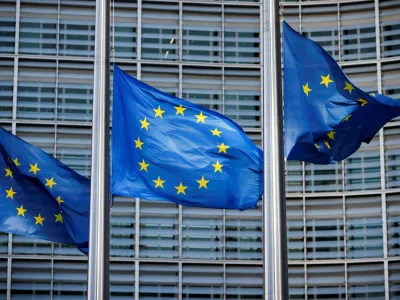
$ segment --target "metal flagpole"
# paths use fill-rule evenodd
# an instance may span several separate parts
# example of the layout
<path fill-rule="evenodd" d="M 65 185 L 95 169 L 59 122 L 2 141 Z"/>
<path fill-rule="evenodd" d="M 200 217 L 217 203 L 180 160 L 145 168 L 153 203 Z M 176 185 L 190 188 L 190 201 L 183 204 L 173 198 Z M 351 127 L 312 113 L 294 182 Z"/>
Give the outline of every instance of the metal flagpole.
<path fill-rule="evenodd" d="M 286 228 L 285 197 L 284 185 L 283 134 L 283 127 L 281 71 L 280 31 L 279 0 L 263 0 L 263 7 L 263 128 L 264 174 L 263 231 L 264 251 L 263 255 L 264 261 L 264 299 L 269 300 L 288 299 L 287 249 Z"/>
<path fill-rule="evenodd" d="M 110 0 L 96 0 L 95 54 L 94 71 L 93 119 L 92 140 L 91 188 L 90 215 L 89 257 L 88 280 L 88 300 L 95 300 L 109 299 L 109 251 L 110 235 L 109 231 L 110 223 L 109 180 L 109 134 L 110 130 L 109 115 L 110 64 L 109 59 L 110 51 L 109 47 L 110 15 Z"/>

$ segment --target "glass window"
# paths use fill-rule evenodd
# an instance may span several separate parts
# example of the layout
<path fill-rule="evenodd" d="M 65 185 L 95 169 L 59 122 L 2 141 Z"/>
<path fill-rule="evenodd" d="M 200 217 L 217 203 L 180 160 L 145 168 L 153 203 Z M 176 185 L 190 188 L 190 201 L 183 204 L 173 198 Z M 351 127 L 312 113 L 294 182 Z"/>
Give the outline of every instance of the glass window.
<path fill-rule="evenodd" d="M 183 4 L 183 61 L 221 62 L 222 42 L 222 9 L 220 5 L 213 5 L 209 4 L 205 5 L 195 4 Z"/>
<path fill-rule="evenodd" d="M 163 299 L 174 300 L 178 300 L 178 286 L 179 272 L 177 264 L 171 264 L 161 263 L 157 264 L 147 263 L 141 263 L 139 268 L 140 272 L 139 279 L 140 277 L 139 295 L 139 299 L 144 300 L 158 300 Z"/>
<path fill-rule="evenodd" d="M 121 300 L 130 299 L 134 299 L 135 295 L 135 263 L 127 262 L 122 262 L 110 261 L 110 293 L 111 299 L 115 300 L 119 299 Z"/>
<path fill-rule="evenodd" d="M 177 97 L 179 96 L 179 68 L 176 66 L 171 66 L 149 65 L 142 65 L 142 81 L 164 92 Z"/>
<path fill-rule="evenodd" d="M 51 300 L 51 260 L 28 260 L 12 259 L 11 284 L 11 299 L 36 299 Z"/>
<path fill-rule="evenodd" d="M 375 64 L 373 65 L 351 66 L 344 66 L 342 69 L 345 73 L 351 80 L 356 86 L 366 93 L 376 93 L 378 90 L 377 66 Z"/>
<path fill-rule="evenodd" d="M 226 265 L 226 300 L 243 299 L 255 300 L 258 299 L 264 299 L 263 294 L 263 270 L 262 266 L 238 265 Z"/>
<path fill-rule="evenodd" d="M 326 165 L 320 165 L 308 163 L 305 163 L 305 184 L 306 192 L 326 192 L 343 191 L 342 181 L 342 166 L 341 162 L 335 162 L 337 163 Z"/>
<path fill-rule="evenodd" d="M 79 299 L 83 300 L 87 298 L 87 279 L 88 265 L 87 261 L 72 260 L 54 260 L 53 273 L 53 300 L 73 299 Z"/>
<path fill-rule="evenodd" d="M 400 256 L 400 194 L 387 194 L 386 200 L 387 206 L 387 230 L 388 238 L 387 236 L 388 244 L 388 256 L 392 257 L 395 256 Z M 400 288 L 399 291 L 400 293 Z"/>
<path fill-rule="evenodd" d="M 400 146 L 399 148 L 400 142 L 400 127 L 389 127 L 384 129 L 384 139 L 385 161 L 386 188 L 395 188 L 400 187 Z"/>
<path fill-rule="evenodd" d="M 389 293 L 390 299 L 398 299 L 400 296 L 400 262 L 392 261 L 394 262 L 389 262 L 388 266 L 389 270 Z"/>
<path fill-rule="evenodd" d="M 307 266 L 307 283 L 308 287 L 307 291 L 308 299 L 346 299 L 345 278 L 345 269 L 344 265 L 331 265 L 323 264 L 325 265 Z"/>
<path fill-rule="evenodd" d="M 286 198 L 286 216 L 287 222 L 288 256 L 289 260 L 304 260 L 304 232 L 303 209 L 303 198 Z"/>
<path fill-rule="evenodd" d="M 400 100 L 400 63 L 398 62 L 393 62 L 389 63 L 383 63 L 382 66 L 382 84 L 383 94 L 388 96 L 392 98 Z"/>
<path fill-rule="evenodd" d="M 178 49 L 179 45 L 179 5 L 174 3 L 160 2 L 143 2 L 142 19 L 142 59 L 163 60 L 178 60 L 179 53 Z"/>
<path fill-rule="evenodd" d="M 340 19 L 342 42 L 342 60 L 346 61 L 351 60 L 359 60 L 376 58 L 376 43 L 375 20 L 375 5 L 373 1 L 365 1 L 360 3 L 340 4 Z"/>
<path fill-rule="evenodd" d="M 333 5 L 311 6 L 307 5 L 302 7 L 301 11 L 302 17 L 302 31 L 305 36 L 311 39 L 316 42 L 320 45 L 336 60 L 338 60 L 339 56 L 338 25 L 337 6 Z"/>
<path fill-rule="evenodd" d="M 92 120 L 93 85 L 94 84 L 93 71 L 93 63 L 91 63 L 59 61 L 58 78 L 57 119 L 65 121 L 84 121 L 88 122 Z"/>
<path fill-rule="evenodd" d="M 39 148 L 44 151 L 50 155 L 54 155 L 55 135 L 55 130 L 54 126 L 48 125 L 47 126 L 43 125 L 22 125 L 18 124 L 16 130 L 16 135 L 25 141 Z"/>
<path fill-rule="evenodd" d="M 385 299 L 384 272 L 384 268 L 383 263 L 363 263 L 361 264 L 350 264 L 347 266 L 348 280 L 348 299 Z"/>
<path fill-rule="evenodd" d="M 261 88 L 260 69 L 237 69 L 225 68 L 224 85 L 224 114 L 240 125 L 242 127 L 257 128 L 261 128 Z"/>
<path fill-rule="evenodd" d="M 27 53 L 49 55 L 56 55 L 57 31 L 58 8 L 56 3 L 44 5 L 41 2 L 41 5 L 35 1 L 24 0 L 21 4 L 20 13 L 19 53 Z"/>
<path fill-rule="evenodd" d="M 262 138 L 261 137 L 261 132 L 259 131 L 250 131 L 246 132 L 246 134 L 253 142 L 254 143 L 261 149 L 262 148 L 261 145 Z"/>
<path fill-rule="evenodd" d="M 344 231 L 343 208 L 343 198 L 308 198 L 306 201 L 306 222 L 307 254 L 307 259 L 313 260 L 318 259 L 337 259 L 344 258 Z"/>
<path fill-rule="evenodd" d="M 113 206 L 111 210 L 111 237 L 110 248 L 111 256 L 128 257 L 135 257 L 135 209 L 136 201 L 132 198 L 115 196 Z"/>
<path fill-rule="evenodd" d="M 60 4 L 59 39 L 59 55 L 66 56 L 81 56 L 85 57 L 90 56 L 94 56 L 95 30 L 95 0 L 77 1 L 65 0 L 61 0 Z"/>
<path fill-rule="evenodd" d="M 183 207 L 182 228 L 183 258 L 215 259 L 223 259 L 223 210 L 213 209 Z"/>
<path fill-rule="evenodd" d="M 183 264 L 182 287 L 182 300 L 205 299 L 213 299 L 211 300 L 223 299 L 224 291 L 224 270 L 222 265 L 207 265 L 201 264 L 201 265 Z"/>
<path fill-rule="evenodd" d="M 229 63 L 247 63 L 251 64 L 256 63 L 260 63 L 260 12 L 258 6 L 249 7 L 241 6 L 224 6 L 224 62 Z"/>
<path fill-rule="evenodd" d="M 178 225 L 178 205 L 174 203 L 150 201 L 141 201 L 140 206 L 140 257 L 148 257 L 171 258 L 178 257 L 178 236 L 179 232 Z"/>
<path fill-rule="evenodd" d="M 0 297 L 4 299 L 6 299 L 7 295 L 7 259 L 0 259 Z"/>
<path fill-rule="evenodd" d="M 115 54 L 116 58 L 121 58 L 136 59 L 136 52 L 137 42 L 136 44 L 137 34 L 136 30 L 137 24 L 137 3 L 129 0 L 115 0 L 112 2 L 115 6 L 114 15 L 115 28 L 113 28 L 112 35 L 115 31 L 115 36 L 114 40 L 115 44 Z M 110 26 L 113 27 L 113 21 L 111 18 L 110 22 Z"/>
<path fill-rule="evenodd" d="M 381 53 L 382 57 L 400 56 L 400 24 L 399 20 L 400 10 L 399 2 L 395 0 L 379 0 L 380 20 L 380 26 L 381 48 Z"/>
<path fill-rule="evenodd" d="M 286 168 L 286 177 L 285 175 L 286 183 L 286 193 L 302 193 L 303 191 L 303 171 L 302 162 L 300 161 L 287 161 L 285 162 Z"/>
<path fill-rule="evenodd" d="M 0 254 L 7 254 L 8 252 L 8 234 L 6 233 L 0 233 Z"/>
<path fill-rule="evenodd" d="M 347 255 L 348 258 L 383 257 L 382 219 L 381 208 L 382 204 L 380 196 L 361 196 L 357 197 L 346 197 L 346 205 Z"/>
<path fill-rule="evenodd" d="M 304 286 L 305 286 L 304 266 L 289 265 L 288 268 L 288 278 L 289 290 L 288 292 L 289 296 L 289 300 L 304 299 L 305 299 L 305 290 Z"/>
<path fill-rule="evenodd" d="M 5 119 L 11 119 L 12 115 L 13 95 L 13 85 L 14 65 L 14 61 L 10 59 L 5 59 L 1 58 L 0 61 L 0 118 Z"/>
<path fill-rule="evenodd" d="M 202 106 L 222 113 L 223 109 L 222 94 L 223 93 L 222 88 L 223 83 L 222 80 L 222 70 L 218 68 L 188 67 L 183 67 L 183 98 L 194 103 Z"/>
<path fill-rule="evenodd" d="M 357 190 L 363 190 L 380 189 L 381 185 L 380 162 L 380 155 L 379 136 L 375 136 L 369 144 L 363 143 L 359 149 L 345 161 L 346 173 L 345 172 L 346 184 L 346 190 L 350 191 Z"/>
<path fill-rule="evenodd" d="M 17 109 L 17 118 L 24 119 L 31 119 L 44 120 L 48 119 L 53 120 L 55 116 L 54 112 L 56 92 L 56 62 L 47 60 L 46 61 L 32 60 L 20 60 L 19 64 L 18 75 Z"/>
<path fill-rule="evenodd" d="M 5 53 L 14 53 L 15 49 L 15 39 L 16 7 L 16 0 L 2 0 L 0 4 L 0 52 Z"/>
<path fill-rule="evenodd" d="M 226 254 L 226 259 L 255 260 L 262 260 L 262 250 L 263 246 L 262 241 L 262 214 L 261 209 L 251 209 L 241 212 L 234 210 L 226 210 L 225 236 Z"/>

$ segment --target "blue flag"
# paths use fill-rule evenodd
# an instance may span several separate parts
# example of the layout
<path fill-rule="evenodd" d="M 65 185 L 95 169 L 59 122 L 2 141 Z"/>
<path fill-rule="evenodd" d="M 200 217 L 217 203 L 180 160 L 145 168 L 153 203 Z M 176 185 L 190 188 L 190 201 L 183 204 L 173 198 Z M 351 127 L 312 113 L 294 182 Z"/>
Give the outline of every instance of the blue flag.
<path fill-rule="evenodd" d="M 240 210 L 255 208 L 263 190 L 263 152 L 251 141 L 237 124 L 220 114 L 164 93 L 139 81 L 115 67 L 114 78 L 112 144 L 112 194 L 116 195 L 136 197 L 149 200 L 159 200 L 172 201 L 187 206 L 215 208 L 234 208 Z"/>
<path fill-rule="evenodd" d="M 87 254 L 89 231 L 89 222 L 90 180 L 78 174 L 54 158 L 32 145 L 27 143 L 0 127 L 0 171 L 4 173 L 0 174 L 0 186 L 3 196 L 0 202 L 0 231 L 62 243 L 74 245 Z"/>
<path fill-rule="evenodd" d="M 400 101 L 378 94 L 368 94 L 359 89 L 349 80 L 334 60 L 322 47 L 293 30 L 287 23 L 283 20 L 284 81 L 284 119 L 285 141 L 285 155 L 288 160 L 300 160 L 320 164 L 326 164 L 345 159 L 355 152 L 360 147 L 362 142 L 369 143 L 384 124 L 400 114 Z"/>

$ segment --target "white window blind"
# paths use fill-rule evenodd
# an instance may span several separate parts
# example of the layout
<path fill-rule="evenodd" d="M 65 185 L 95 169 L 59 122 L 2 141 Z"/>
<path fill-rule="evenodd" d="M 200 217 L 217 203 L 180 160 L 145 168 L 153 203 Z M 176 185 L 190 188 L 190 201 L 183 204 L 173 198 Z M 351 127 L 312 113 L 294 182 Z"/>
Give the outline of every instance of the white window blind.
<path fill-rule="evenodd" d="M 386 188 L 395 188 L 400 187 L 400 127 L 390 127 L 384 129 L 384 139 L 385 161 Z"/>
<path fill-rule="evenodd" d="M 8 252 L 8 234 L 6 233 L 0 233 L 0 254 L 7 254 Z"/>
<path fill-rule="evenodd" d="M 344 231 L 343 208 L 343 202 L 342 198 L 306 198 L 306 221 L 307 255 L 307 259 L 315 260 L 316 259 L 337 259 L 344 258 Z"/>
<path fill-rule="evenodd" d="M 14 70 L 13 66 L 14 62 L 10 59 L 5 59 L 1 58 L 0 61 L 0 118 L 5 118 L 10 119 L 12 116 L 13 90 L 13 80 Z"/>
<path fill-rule="evenodd" d="M 172 95 L 178 98 L 179 90 L 179 68 L 176 66 L 169 66 L 151 65 L 144 64 L 142 67 L 142 81 L 164 92 Z"/>
<path fill-rule="evenodd" d="M 286 193 L 299 193 L 303 192 L 303 173 L 302 162 L 300 161 L 291 161 L 291 160 L 285 162 L 286 170 L 286 174 L 285 178 L 286 182 L 285 188 Z"/>
<path fill-rule="evenodd" d="M 179 232 L 178 227 L 178 208 L 177 204 L 168 202 L 144 201 L 141 201 L 140 206 L 140 257 L 148 257 L 173 258 L 178 256 L 178 236 Z"/>
<path fill-rule="evenodd" d="M 303 198 L 286 198 L 286 214 L 287 224 L 288 256 L 289 260 L 300 260 L 304 259 L 304 232 L 303 209 Z"/>
<path fill-rule="evenodd" d="M 390 299 L 398 299 L 400 296 L 400 262 L 392 261 L 394 262 L 389 262 L 388 266 L 389 270 L 389 291 Z"/>
<path fill-rule="evenodd" d="M 346 206 L 347 254 L 348 258 L 380 257 L 383 255 L 383 250 L 381 206 L 381 196 L 360 196 L 358 197 L 350 197 L 346 198 Z"/>
<path fill-rule="evenodd" d="M 305 184 L 306 192 L 327 192 L 342 191 L 343 188 L 342 183 L 342 164 L 337 162 L 336 163 L 327 165 L 320 165 L 308 163 L 305 163 Z"/>
<path fill-rule="evenodd" d="M 240 299 L 253 300 L 264 299 L 263 292 L 263 270 L 262 266 L 238 265 L 226 265 L 226 299 L 229 300 Z"/>
<path fill-rule="evenodd" d="M 223 210 L 215 209 L 197 208 L 183 207 L 182 230 L 183 258 L 214 259 L 223 259 Z"/>
<path fill-rule="evenodd" d="M 295 30 L 299 32 L 299 24 L 300 20 L 299 15 L 299 7 L 297 6 L 284 6 L 283 9 L 283 14 L 286 22 Z"/>
<path fill-rule="evenodd" d="M 388 244 L 388 256 L 400 256 L 400 194 L 388 194 L 386 198 L 387 206 L 387 230 L 388 238 L 387 236 Z M 399 290 L 400 292 L 400 285 Z"/>
<path fill-rule="evenodd" d="M 7 295 L 7 259 L 0 259 L 0 297 L 4 299 L 6 299 Z"/>
<path fill-rule="evenodd" d="M 314 265 L 316 266 L 309 265 L 307 268 L 307 283 L 308 287 L 307 291 L 308 299 L 346 299 L 345 294 L 346 294 L 345 285 L 345 270 L 344 265 L 329 265 L 326 264 L 322 265 Z"/>
<path fill-rule="evenodd" d="M 129 262 L 122 262 L 110 261 L 110 295 L 112 300 L 117 300 L 134 299 L 135 295 L 135 263 Z"/>
<path fill-rule="evenodd" d="M 305 299 L 305 290 L 304 286 L 305 286 L 304 266 L 290 265 L 288 267 L 288 276 L 289 292 L 288 290 L 289 298 L 290 300 L 301 299 Z"/>
<path fill-rule="evenodd" d="M 377 65 L 373 64 L 374 65 L 351 66 L 343 66 L 342 69 L 345 73 L 352 81 L 355 85 L 363 91 L 367 93 L 376 93 L 378 89 Z"/>
<path fill-rule="evenodd" d="M 382 57 L 389 57 L 396 56 L 400 55 L 400 24 L 399 20 L 400 8 L 400 0 L 379 0 L 380 20 L 380 27 L 381 47 Z"/>
<path fill-rule="evenodd" d="M 0 4 L 0 53 L 14 53 L 15 41 L 16 6 L 16 0 L 3 0 Z"/>
<path fill-rule="evenodd" d="M 392 62 L 390 63 L 386 63 L 382 64 L 382 78 L 383 94 L 384 94 L 395 99 L 396 99 L 400 100 L 400 63 L 398 62 Z"/>
<path fill-rule="evenodd" d="M 88 266 L 87 261 L 83 261 L 59 260 L 54 260 L 53 273 L 53 300 L 65 300 L 72 299 L 83 300 L 87 299 L 87 278 Z"/>
<path fill-rule="evenodd" d="M 384 268 L 383 263 L 363 263 L 361 264 L 350 264 L 347 266 L 348 294 L 349 299 L 385 299 L 384 272 Z"/>
<path fill-rule="evenodd" d="M 55 134 L 55 130 L 54 126 L 48 125 L 26 125 L 18 124 L 16 130 L 16 135 L 25 141 L 39 148 L 52 156 L 54 154 Z"/>

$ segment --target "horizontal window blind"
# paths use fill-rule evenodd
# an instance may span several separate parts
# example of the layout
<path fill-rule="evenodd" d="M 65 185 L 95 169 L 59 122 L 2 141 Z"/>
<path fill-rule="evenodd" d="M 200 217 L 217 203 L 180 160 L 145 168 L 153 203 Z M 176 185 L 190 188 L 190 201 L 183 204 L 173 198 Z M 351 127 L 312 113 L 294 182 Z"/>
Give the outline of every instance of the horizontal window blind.
<path fill-rule="evenodd" d="M 161 60 L 178 60 L 179 50 L 178 52 L 179 42 L 179 6 L 177 3 L 159 2 L 151 3 L 153 2 L 144 2 L 142 10 L 142 59 Z"/>
<path fill-rule="evenodd" d="M 283 14 L 285 18 L 285 21 L 294 29 L 299 32 L 300 31 L 299 26 L 300 22 L 299 13 L 299 7 L 295 6 L 283 6 Z M 288 1 L 283 1 L 286 2 L 290 2 Z"/>
<path fill-rule="evenodd" d="M 345 285 L 345 270 L 344 265 L 329 265 L 326 264 L 322 265 L 317 265 L 313 266 L 311 265 L 307 267 L 307 283 L 308 287 L 307 291 L 308 299 L 346 299 L 345 294 L 346 294 Z"/>
<path fill-rule="evenodd" d="M 307 249 L 307 259 L 315 260 L 316 259 L 337 259 L 344 258 L 344 231 L 343 208 L 343 198 L 306 198 L 306 227 Z"/>
<path fill-rule="evenodd" d="M 176 97 L 180 96 L 179 95 L 179 70 L 178 66 L 170 66 L 150 65 L 144 64 L 146 65 L 142 65 L 142 81 L 164 92 L 172 95 Z"/>
<path fill-rule="evenodd" d="M 135 263 L 129 262 L 121 262 L 111 261 L 110 264 L 110 299 L 117 300 L 134 299 L 135 295 Z"/>
<path fill-rule="evenodd" d="M 45 5 L 37 3 L 23 3 L 26 1 L 22 1 L 20 11 L 19 53 L 23 53 L 49 55 L 56 55 L 57 47 L 56 48 L 57 38 L 57 29 L 58 7 L 56 2 Z"/>
<path fill-rule="evenodd" d="M 5 59 L 1 58 L 0 61 L 0 118 L 4 119 L 5 118 L 10 119 L 12 116 L 13 94 L 13 86 L 14 64 L 13 60 L 9 59 Z"/>
<path fill-rule="evenodd" d="M 206 209 L 183 207 L 182 228 L 183 258 L 214 259 L 222 259 L 224 250 L 223 247 L 223 210 L 211 209 Z"/>
<path fill-rule="evenodd" d="M 76 299 L 83 300 L 87 298 L 87 281 L 88 263 L 85 261 L 58 260 L 54 260 L 53 271 L 53 300 L 59 300 Z"/>
<path fill-rule="evenodd" d="M 286 193 L 299 193 L 303 192 L 303 171 L 302 162 L 300 161 L 285 161 L 286 170 L 286 174 L 285 178 L 286 182 L 285 188 Z"/>
<path fill-rule="evenodd" d="M 242 212 L 231 210 L 226 210 L 225 233 L 226 259 L 255 260 L 262 260 L 262 213 L 260 209 L 251 209 Z"/>
<path fill-rule="evenodd" d="M 400 194 L 387 194 L 386 198 L 387 214 L 387 228 L 388 252 L 388 256 L 400 256 Z M 400 285 L 399 290 L 400 292 Z"/>
<path fill-rule="evenodd" d="M 399 20 L 400 8 L 400 4 L 399 0 L 379 0 L 380 20 L 380 27 L 381 49 L 381 53 L 382 57 L 391 57 L 400 55 L 400 24 Z"/>
<path fill-rule="evenodd" d="M 384 94 L 392 98 L 400 100 L 400 63 L 398 62 L 394 62 L 390 63 L 383 63 L 382 66 L 382 82 L 383 94 Z"/>
<path fill-rule="evenodd" d="M 16 135 L 25 141 L 39 148 L 44 151 L 50 155 L 54 155 L 55 135 L 55 130 L 54 125 L 30 125 L 18 124 L 16 130 Z"/>
<path fill-rule="evenodd" d="M 384 270 L 383 263 L 363 263 L 361 264 L 350 264 L 347 266 L 348 296 L 349 299 L 385 299 Z"/>
<path fill-rule="evenodd" d="M 382 205 L 380 196 L 361 196 L 357 197 L 346 197 L 346 204 L 347 254 L 348 258 L 380 257 L 383 255 L 382 221 L 381 210 Z"/>
<path fill-rule="evenodd" d="M 184 264 L 182 268 L 182 300 L 210 299 L 214 300 L 219 299 L 223 299 L 224 291 L 224 269 L 222 265 L 200 265 Z"/>
<path fill-rule="evenodd" d="M 400 297 L 400 262 L 399 262 L 393 261 L 395 262 L 389 262 L 388 266 L 389 270 L 389 291 L 390 299 L 396 299 Z"/>
<path fill-rule="evenodd" d="M 400 127 L 390 127 L 384 129 L 384 142 L 385 164 L 386 188 L 396 188 L 400 187 Z"/>
<path fill-rule="evenodd" d="M 342 181 L 342 166 L 341 162 L 337 163 L 326 165 L 318 165 L 309 163 L 305 163 L 305 186 L 306 192 L 325 192 L 343 191 Z"/>
<path fill-rule="evenodd" d="M 290 265 L 288 267 L 288 282 L 289 288 L 288 292 L 290 300 L 299 299 L 305 299 L 305 290 L 304 286 L 305 286 L 304 266 L 300 266 Z"/>
<path fill-rule="evenodd" d="M 241 299 L 246 299 L 253 300 L 264 299 L 263 290 L 263 270 L 262 266 L 238 265 L 226 265 L 226 300 Z"/>
<path fill-rule="evenodd" d="M 120 58 L 135 59 L 137 55 L 137 11 L 137 3 L 129 0 L 117 0 L 111 3 L 112 6 L 114 3 L 114 24 L 111 20 L 110 25 L 111 27 L 115 24 L 115 28 L 112 28 L 110 35 L 115 34 L 113 41 L 115 42 L 115 54 L 116 58 Z"/>
<path fill-rule="evenodd" d="M 7 295 L 7 259 L 0 259 L 0 297 L 4 299 L 6 299 Z"/>
<path fill-rule="evenodd" d="M 8 234 L 6 233 L 0 233 L 0 254 L 7 254 L 8 252 Z"/>
<path fill-rule="evenodd" d="M 359 60 L 376 58 L 376 43 L 375 20 L 375 5 L 373 1 L 364 1 L 364 2 L 344 4 L 340 4 L 340 22 L 341 30 L 342 52 L 342 60 Z"/>
<path fill-rule="evenodd" d="M 31 119 L 44 120 L 49 119 L 53 120 L 55 116 L 54 111 L 55 106 L 56 78 L 56 62 L 48 60 L 44 61 L 34 60 L 21 60 L 19 61 L 18 78 L 17 107 L 17 117 L 21 119 Z"/>
<path fill-rule="evenodd" d="M 92 112 L 93 92 L 94 76 L 93 78 L 94 67 L 93 63 L 74 62 L 60 61 L 59 65 L 58 76 L 57 119 L 64 121 L 84 121 L 88 122 L 92 120 Z"/>
<path fill-rule="evenodd" d="M 304 259 L 304 232 L 303 209 L 303 198 L 286 198 L 286 214 L 287 224 L 288 256 L 289 260 L 300 260 Z"/>
<path fill-rule="evenodd" d="M 141 201 L 140 206 L 140 257 L 148 257 L 171 258 L 178 257 L 178 236 L 179 232 L 178 225 L 178 207 L 176 203 L 149 201 Z"/>
<path fill-rule="evenodd" d="M 373 65 L 351 66 L 343 66 L 342 69 L 355 85 L 363 91 L 367 93 L 376 93 L 378 90 L 378 86 L 377 67 L 374 63 Z"/>
<path fill-rule="evenodd" d="M 15 49 L 15 36 L 16 14 L 16 0 L 3 0 L 0 4 L 0 53 L 14 53 Z"/>

